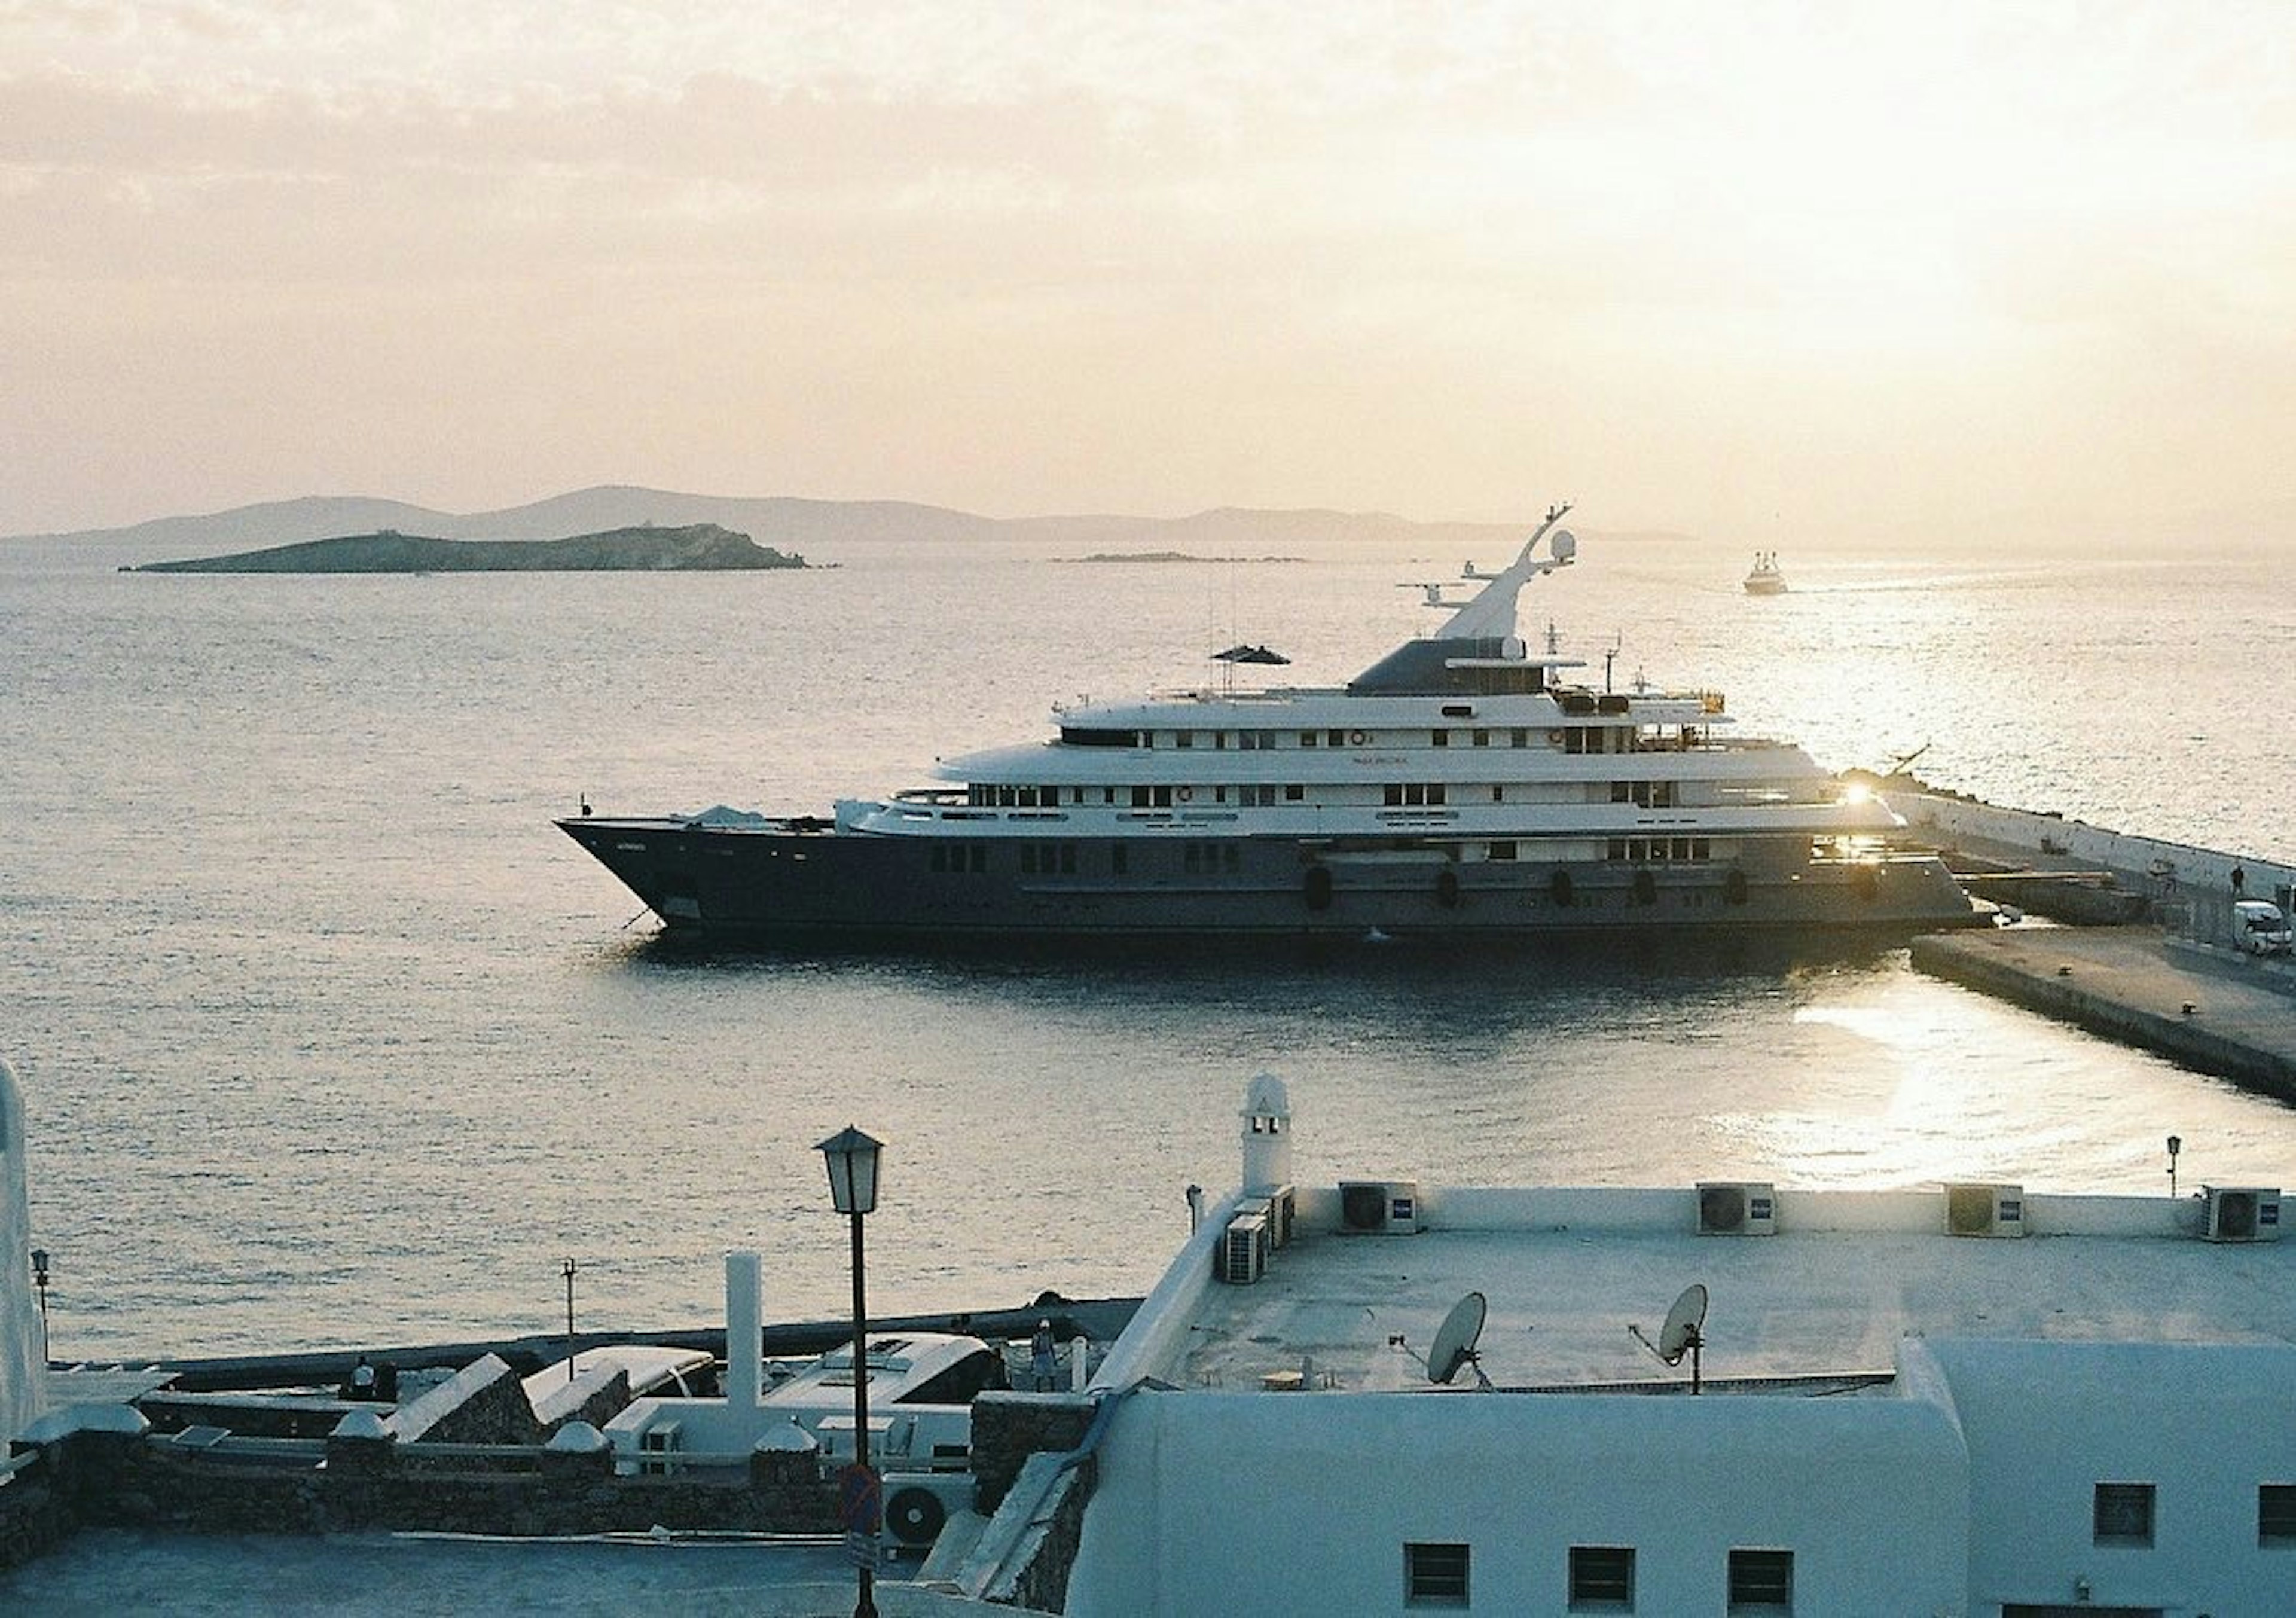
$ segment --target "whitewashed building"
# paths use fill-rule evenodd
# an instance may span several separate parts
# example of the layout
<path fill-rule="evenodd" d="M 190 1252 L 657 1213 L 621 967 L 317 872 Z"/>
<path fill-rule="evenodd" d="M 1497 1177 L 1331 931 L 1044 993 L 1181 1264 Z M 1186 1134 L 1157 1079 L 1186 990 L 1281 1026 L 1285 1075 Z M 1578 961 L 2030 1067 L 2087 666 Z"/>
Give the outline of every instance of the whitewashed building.
<path fill-rule="evenodd" d="M 2296 1613 L 2296 1244 L 2281 1244 L 2276 1189 L 2216 1187 L 2190 1198 L 2042 1195 L 1997 1184 L 1853 1194 L 1726 1180 L 1665 1189 L 1459 1189 L 1406 1176 L 1309 1186 L 1292 1179 L 1289 1103 L 1279 1082 L 1259 1080 L 1245 1105 L 1243 1189 L 1213 1205 L 1103 1365 L 1097 1384 L 1111 1403 L 1067 1598 L 1070 1614 L 1606 1614 L 2044 1618 L 2046 1614 L 2258 1618 Z M 1438 1388 L 1423 1365 L 1442 1324 L 1470 1292 L 1488 1301 L 1474 1361 Z M 1653 1355 L 1669 1306 L 1694 1283 L 1709 1294 L 1701 1342 L 1670 1366 Z"/>
<path fill-rule="evenodd" d="M 42 1412 L 45 1386 L 43 1333 L 32 1275 L 25 1119 L 20 1092 L 5 1059 L 0 1059 L 0 1457 L 4 1457 L 4 1440 L 23 1433 Z"/>

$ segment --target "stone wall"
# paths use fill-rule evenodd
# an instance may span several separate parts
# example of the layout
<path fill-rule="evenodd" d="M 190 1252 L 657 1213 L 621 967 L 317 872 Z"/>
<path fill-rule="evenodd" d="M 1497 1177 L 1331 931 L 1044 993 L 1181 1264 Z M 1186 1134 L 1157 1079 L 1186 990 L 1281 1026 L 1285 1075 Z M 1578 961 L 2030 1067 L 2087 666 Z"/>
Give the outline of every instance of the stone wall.
<path fill-rule="evenodd" d="M 15 1444 L 14 1452 L 31 1458 L 0 1490 L 0 1572 L 18 1565 L 52 1549 L 89 1520 L 88 1507 L 115 1489 L 126 1457 L 146 1441 L 140 1436 L 119 1433 L 82 1432 L 59 1441 L 39 1445 Z"/>
<path fill-rule="evenodd" d="M 1080 1446 L 1096 1408 L 1095 1401 L 1083 1395 L 996 1391 L 980 1393 L 972 1405 L 972 1463 L 977 1483 L 978 1509 L 987 1515 L 996 1511 L 1031 1455 L 1042 1452 L 1066 1454 Z"/>
<path fill-rule="evenodd" d="M 1081 1544 L 1085 1508 L 1092 1496 L 1096 1477 L 1095 1465 L 1088 1457 L 1071 1467 L 1063 1464 L 1067 1458 L 1046 1455 L 1037 1458 L 1029 1468 L 1031 1474 L 1020 1481 L 1012 1498 L 1017 1505 L 1025 1495 L 1030 1501 L 1030 1519 L 1004 1565 L 982 1592 L 987 1600 L 1037 1613 L 1064 1613 L 1070 1575 Z"/>
<path fill-rule="evenodd" d="M 40 1447 L 37 1460 L 0 1490 L 0 1568 L 37 1556 L 82 1526 L 135 1527 L 196 1534 L 429 1531 L 527 1536 L 670 1529 L 833 1535 L 840 1528 L 835 1485 L 822 1480 L 810 1455 L 759 1455 L 746 1473 L 615 1477 L 610 1451 L 570 1455 L 507 1448 L 496 1458 L 441 1455 L 431 1446 L 337 1437 L 304 1456 L 261 1459 L 211 1454 L 165 1440 L 85 1431 Z"/>

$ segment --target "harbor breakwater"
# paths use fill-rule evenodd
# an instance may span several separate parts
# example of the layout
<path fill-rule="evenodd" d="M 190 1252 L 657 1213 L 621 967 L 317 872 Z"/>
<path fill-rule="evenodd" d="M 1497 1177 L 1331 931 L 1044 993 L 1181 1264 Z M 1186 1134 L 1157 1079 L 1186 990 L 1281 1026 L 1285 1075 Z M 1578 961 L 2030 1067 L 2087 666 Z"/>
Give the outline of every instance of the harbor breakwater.
<path fill-rule="evenodd" d="M 2234 949 L 2233 904 L 2242 898 L 2267 898 L 2296 910 L 2296 872 L 2250 858 L 1923 789 L 1889 793 L 1890 806 L 1952 859 L 2010 866 L 2013 874 L 1964 878 L 1974 893 L 2078 924 L 1927 936 L 1913 940 L 1911 962 L 1921 970 L 2288 1102 L 2296 1102 L 2296 974 L 2285 961 L 2261 961 Z"/>
<path fill-rule="evenodd" d="M 1887 788 L 1886 800 L 1916 835 L 1950 855 L 1958 852 L 2012 863 L 2039 871 L 2088 871 L 2105 874 L 2121 891 L 2144 899 L 2154 920 L 2186 938 L 2226 941 L 2231 935 L 2231 905 L 2236 898 L 2273 899 L 2288 911 L 2296 897 L 2296 870 L 2239 854 L 2098 826 L 2052 813 L 2005 808 L 1910 783 L 1906 789 Z"/>
<path fill-rule="evenodd" d="M 2237 959 L 2220 964 L 2177 951 L 2155 926 L 2106 928 L 2033 927 L 1923 936 L 1912 942 L 1912 960 L 1918 969 L 2111 1038 L 2150 1049 L 2185 1065 L 2296 1103 L 2296 1001 L 2253 972 L 2240 972 Z"/>

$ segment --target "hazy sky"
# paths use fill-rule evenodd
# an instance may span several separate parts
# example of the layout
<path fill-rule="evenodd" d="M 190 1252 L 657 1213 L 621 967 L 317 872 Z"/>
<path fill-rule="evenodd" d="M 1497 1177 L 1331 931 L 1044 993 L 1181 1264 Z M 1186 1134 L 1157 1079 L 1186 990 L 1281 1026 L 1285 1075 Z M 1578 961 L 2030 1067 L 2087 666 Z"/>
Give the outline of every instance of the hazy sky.
<path fill-rule="evenodd" d="M 1000 514 L 1323 504 L 1431 518 L 1513 518 L 1568 495 L 1591 527 L 1671 526 L 1749 543 L 1846 533 L 1915 507 L 2183 508 L 2296 494 L 2296 4 L 966 4 L 536 0 L 0 0 L 0 532 L 86 527 L 309 493 L 371 493 L 470 511 L 611 480 L 725 494 L 908 498 Z"/>

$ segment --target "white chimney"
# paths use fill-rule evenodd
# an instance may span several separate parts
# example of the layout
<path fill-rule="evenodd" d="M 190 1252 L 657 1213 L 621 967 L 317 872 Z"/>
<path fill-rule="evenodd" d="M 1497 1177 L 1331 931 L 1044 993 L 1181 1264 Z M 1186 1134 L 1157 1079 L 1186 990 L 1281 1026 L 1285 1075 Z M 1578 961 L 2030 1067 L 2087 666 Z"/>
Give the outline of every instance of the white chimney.
<path fill-rule="evenodd" d="M 1242 1189 L 1246 1195 L 1267 1195 L 1292 1182 L 1290 1135 L 1291 1115 L 1285 1087 L 1281 1079 L 1264 1073 L 1250 1080 L 1242 1112 Z"/>
<path fill-rule="evenodd" d="M 727 1342 L 725 1395 L 729 1409 L 752 1409 L 759 1403 L 762 1375 L 761 1335 L 761 1267 L 759 1255 L 753 1252 L 729 1252 L 726 1257 Z"/>

